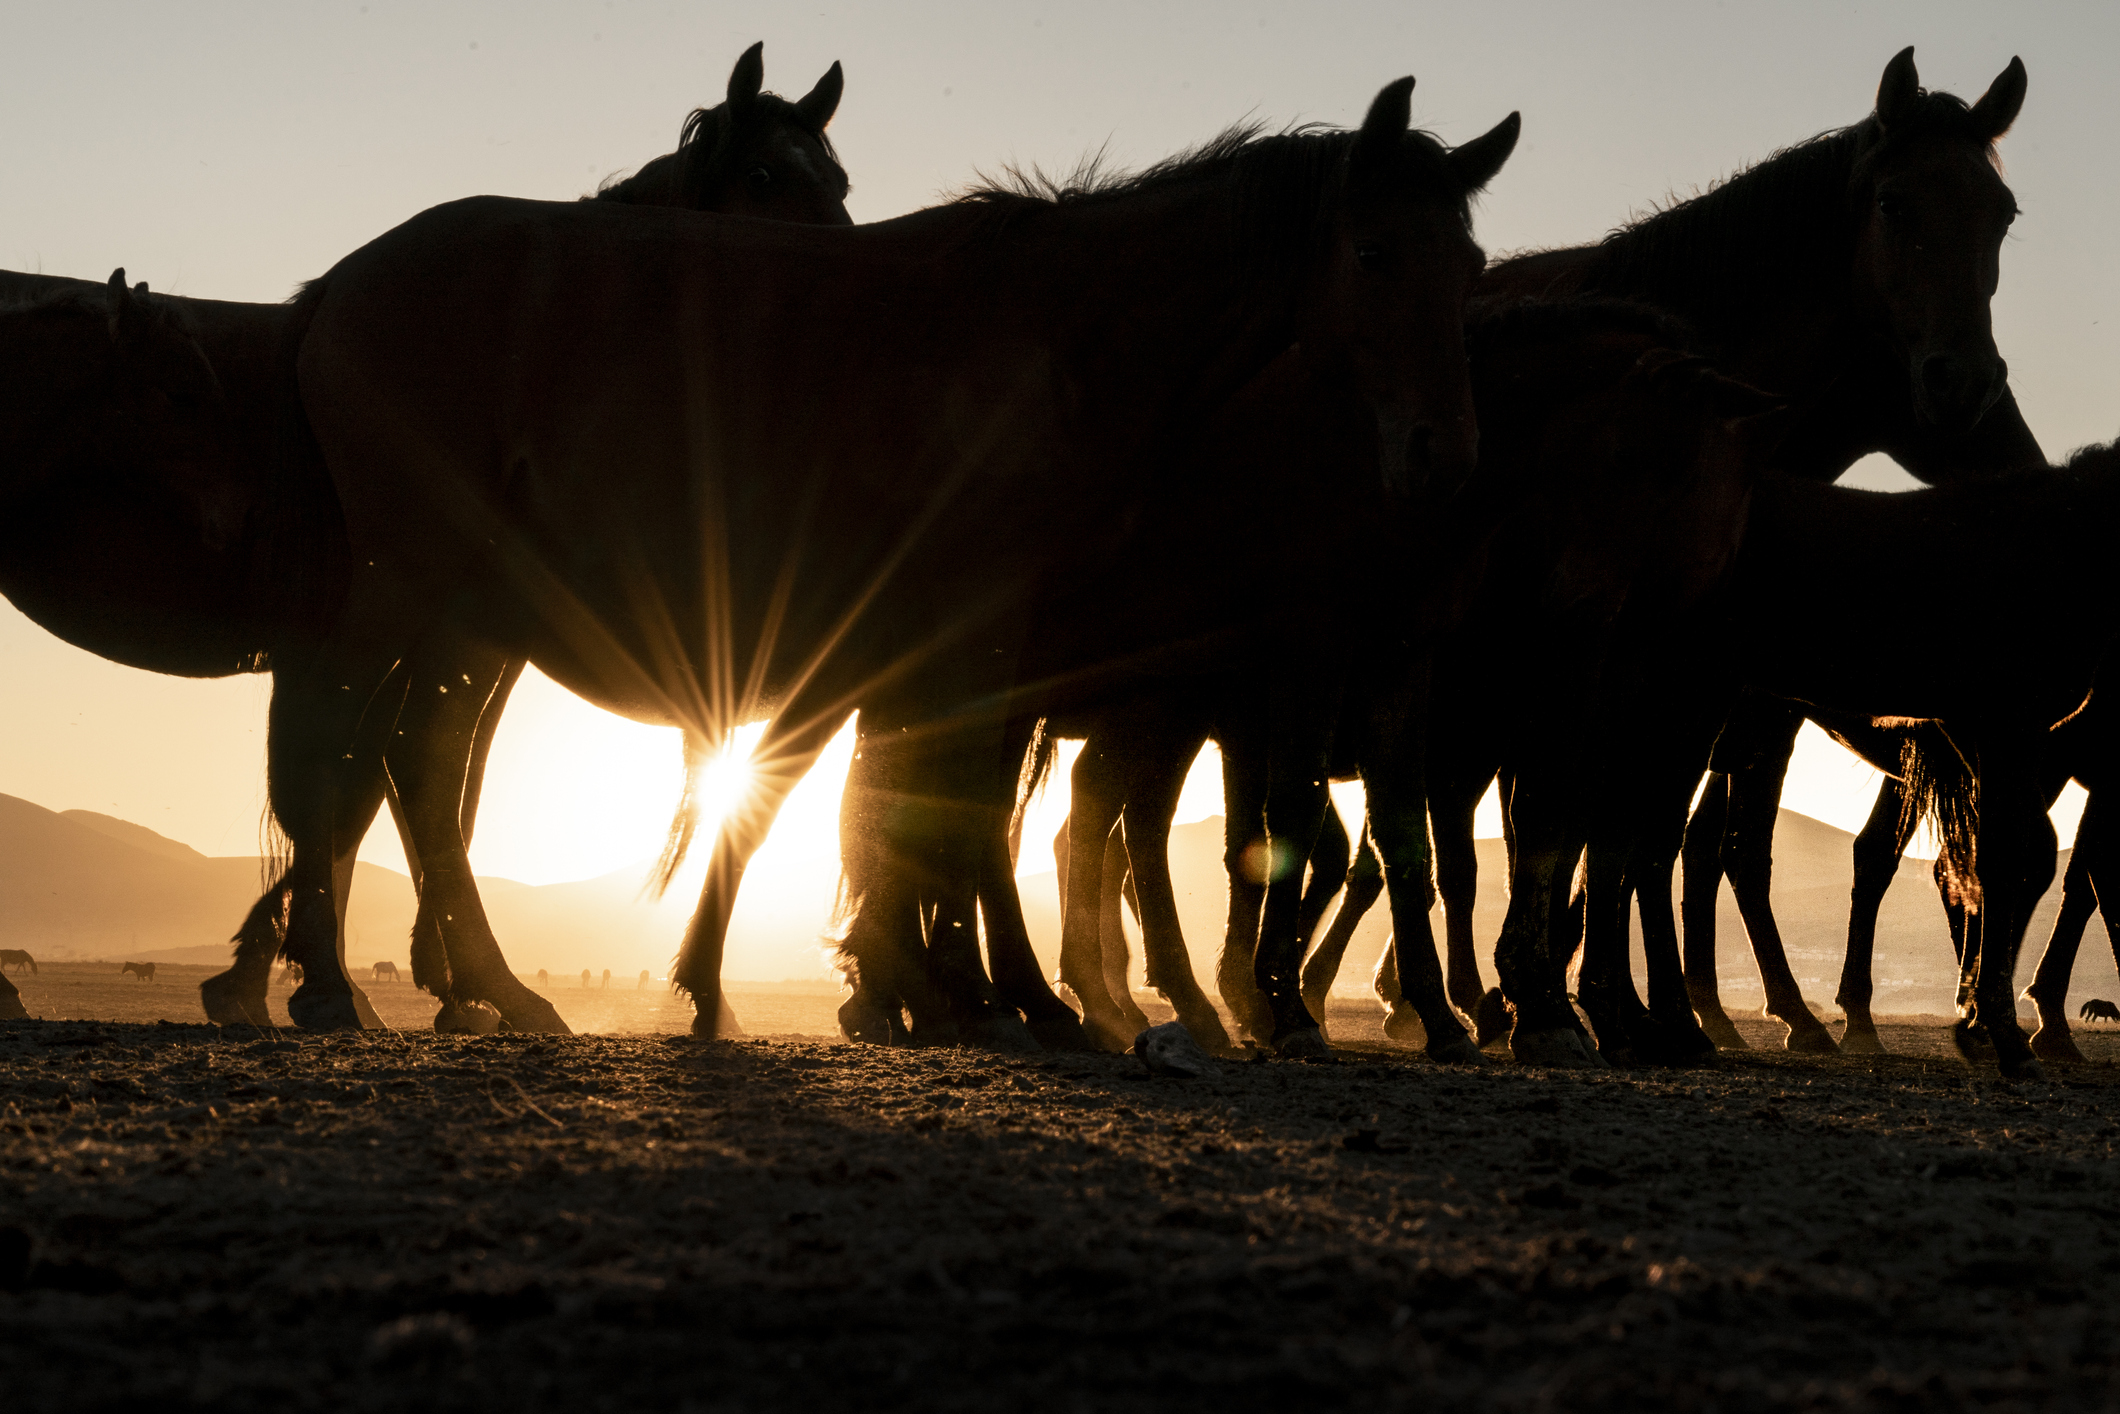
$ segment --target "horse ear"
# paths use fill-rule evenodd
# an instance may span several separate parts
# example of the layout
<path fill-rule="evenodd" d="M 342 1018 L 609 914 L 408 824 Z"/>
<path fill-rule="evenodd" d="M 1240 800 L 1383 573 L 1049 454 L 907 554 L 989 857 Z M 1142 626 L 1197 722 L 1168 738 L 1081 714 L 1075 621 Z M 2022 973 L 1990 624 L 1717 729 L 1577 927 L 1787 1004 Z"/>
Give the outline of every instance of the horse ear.
<path fill-rule="evenodd" d="M 140 330 L 145 319 L 145 309 L 139 296 L 146 295 L 146 285 L 142 283 L 137 296 L 132 288 L 127 284 L 125 270 L 121 267 L 113 271 L 107 285 L 110 297 L 110 311 L 109 326 L 113 342 L 121 344 Z"/>
<path fill-rule="evenodd" d="M 841 99 L 843 91 L 843 74 L 840 63 L 835 61 L 813 89 L 795 104 L 804 122 L 821 133 L 831 120 Z"/>
<path fill-rule="evenodd" d="M 1879 124 L 1888 131 L 1896 124 L 1910 117 L 1920 92 L 1918 74 L 1914 60 L 1914 46 L 1908 46 L 1897 54 L 1886 66 L 1878 90 L 1875 109 Z"/>
<path fill-rule="evenodd" d="M 1399 144 L 1410 126 L 1410 98 L 1416 80 L 1410 75 L 1387 84 L 1373 101 L 1359 130 L 1351 157 L 1351 166 L 1357 171 L 1398 151 Z"/>
<path fill-rule="evenodd" d="M 1449 163 L 1468 192 L 1476 192 L 1484 188 L 1511 155 L 1520 135 L 1520 113 L 1512 112 L 1486 134 L 1452 150 L 1449 155 Z"/>
<path fill-rule="evenodd" d="M 1970 112 L 1980 131 L 1991 141 L 2005 135 L 2021 110 L 2027 92 L 2028 76 L 2020 57 L 2013 57 L 2011 61 L 1972 108 Z"/>
<path fill-rule="evenodd" d="M 762 41 L 754 44 L 744 51 L 733 68 L 727 90 L 727 103 L 732 110 L 740 109 L 750 104 L 760 95 L 763 82 Z"/>

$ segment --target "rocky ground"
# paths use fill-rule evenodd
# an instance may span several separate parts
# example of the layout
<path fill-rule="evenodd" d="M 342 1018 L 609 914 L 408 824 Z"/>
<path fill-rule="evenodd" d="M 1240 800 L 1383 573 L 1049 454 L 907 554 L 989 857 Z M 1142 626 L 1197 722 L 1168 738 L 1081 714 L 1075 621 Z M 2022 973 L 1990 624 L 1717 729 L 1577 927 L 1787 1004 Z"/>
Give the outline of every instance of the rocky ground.
<path fill-rule="evenodd" d="M 1175 1407 L 1674 1409 L 2110 1406 L 2120 1389 L 2120 1174 L 2112 1163 L 2120 1040 L 2087 1037 L 2094 1064 L 2019 1086 L 1947 1059 L 1938 1027 L 1887 1027 L 1888 1058 L 1809 1058 L 1756 1049 L 1702 1070 L 1597 1074 L 1440 1068 L 1374 1040 L 1355 1040 L 1338 1064 L 1228 1063 L 1206 1080 L 1151 1079 L 1132 1058 L 881 1051 L 799 1037 L 704 1045 L 678 1036 L 456 1038 L 415 1031 L 317 1038 L 190 1025 L 44 1021 L 0 1025 L 0 1400 L 10 1410 L 213 1408 L 1167 1409 Z M 1343 1038 L 1374 1033 L 1352 1005 L 1333 1017 Z"/>

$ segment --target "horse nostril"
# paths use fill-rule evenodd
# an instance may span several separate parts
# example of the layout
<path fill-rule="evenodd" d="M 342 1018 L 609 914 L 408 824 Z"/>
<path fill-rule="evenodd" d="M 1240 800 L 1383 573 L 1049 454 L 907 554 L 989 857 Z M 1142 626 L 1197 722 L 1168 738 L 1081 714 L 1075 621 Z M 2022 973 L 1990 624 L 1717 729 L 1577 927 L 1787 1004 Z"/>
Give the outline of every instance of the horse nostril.
<path fill-rule="evenodd" d="M 1921 365 L 1920 376 L 1924 390 L 1933 397 L 1947 397 L 1955 391 L 1961 381 L 1956 359 L 1944 354 L 1935 354 L 1925 359 Z"/>

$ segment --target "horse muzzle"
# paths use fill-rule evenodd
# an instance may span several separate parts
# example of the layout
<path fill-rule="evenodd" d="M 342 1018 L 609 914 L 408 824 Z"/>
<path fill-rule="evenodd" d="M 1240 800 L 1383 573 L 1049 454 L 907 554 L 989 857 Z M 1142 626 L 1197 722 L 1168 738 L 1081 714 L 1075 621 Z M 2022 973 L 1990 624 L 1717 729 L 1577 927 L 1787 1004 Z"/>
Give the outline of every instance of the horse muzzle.
<path fill-rule="evenodd" d="M 1933 353 L 1919 360 L 1914 369 L 1915 403 L 1920 417 L 1942 431 L 1956 434 L 1970 431 L 1999 399 L 2007 385 L 2007 364 L 1997 355 Z"/>
<path fill-rule="evenodd" d="M 1459 490 L 1477 465 L 1477 430 L 1461 430 L 1456 426 L 1439 426 L 1434 420 L 1380 409 L 1378 416 L 1380 466 L 1383 490 L 1389 496 L 1447 498 Z"/>

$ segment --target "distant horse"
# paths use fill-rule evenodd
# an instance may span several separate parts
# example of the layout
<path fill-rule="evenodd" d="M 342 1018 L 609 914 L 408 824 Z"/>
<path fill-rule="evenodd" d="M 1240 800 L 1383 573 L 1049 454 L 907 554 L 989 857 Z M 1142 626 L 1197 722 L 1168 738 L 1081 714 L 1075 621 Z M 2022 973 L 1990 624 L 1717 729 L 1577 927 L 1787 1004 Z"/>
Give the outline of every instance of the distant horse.
<path fill-rule="evenodd" d="M 636 990 L 645 990 L 651 979 L 651 973 L 647 970 L 643 970 L 639 975 Z"/>
<path fill-rule="evenodd" d="M 0 949 L 0 969 L 27 967 L 34 976 L 39 972 L 36 962 L 30 953 L 24 950 Z"/>
<path fill-rule="evenodd" d="M 539 989 L 546 989 L 549 985 L 549 979 L 547 969 L 539 969 L 536 975 Z"/>
<path fill-rule="evenodd" d="M 381 961 L 374 964 L 372 971 L 374 980 L 381 981 L 387 979 L 393 982 L 399 980 L 399 970 L 392 961 Z"/>
<path fill-rule="evenodd" d="M 142 981 L 155 982 L 157 966 L 154 962 L 139 963 L 133 962 L 125 962 L 121 969 L 121 976 L 128 974 L 136 974 Z"/>
<path fill-rule="evenodd" d="M 584 968 L 580 976 L 580 986 L 585 990 L 591 986 L 592 974 L 590 969 Z"/>
<path fill-rule="evenodd" d="M 612 974 L 609 969 L 605 969 L 602 975 L 601 988 L 607 990 L 610 985 Z"/>
<path fill-rule="evenodd" d="M 2090 999 L 2084 1003 L 2080 1010 L 2080 1019 L 2087 1022 L 2100 1020 L 2120 1023 L 2120 1007 L 2111 1001 L 2102 999 Z"/>

